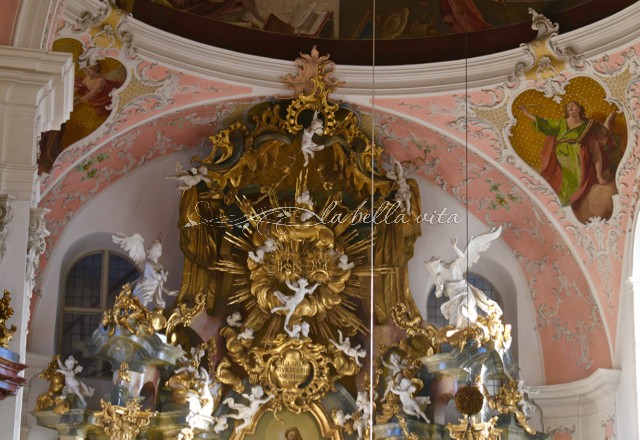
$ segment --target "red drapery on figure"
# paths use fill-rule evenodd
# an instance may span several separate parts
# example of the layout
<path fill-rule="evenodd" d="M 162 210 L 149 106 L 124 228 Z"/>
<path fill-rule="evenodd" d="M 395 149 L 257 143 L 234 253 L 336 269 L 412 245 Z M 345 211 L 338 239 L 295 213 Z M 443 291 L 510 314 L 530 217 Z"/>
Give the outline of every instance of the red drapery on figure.
<path fill-rule="evenodd" d="M 452 31 L 461 33 L 488 29 L 493 26 L 486 22 L 472 0 L 441 0 L 441 4 L 443 20 L 451 25 Z"/>

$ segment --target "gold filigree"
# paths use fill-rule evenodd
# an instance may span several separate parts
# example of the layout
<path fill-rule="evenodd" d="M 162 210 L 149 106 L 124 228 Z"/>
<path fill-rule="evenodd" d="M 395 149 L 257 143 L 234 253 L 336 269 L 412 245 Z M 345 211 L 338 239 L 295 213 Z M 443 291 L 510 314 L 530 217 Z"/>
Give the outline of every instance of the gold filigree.
<path fill-rule="evenodd" d="M 200 314 L 204 310 L 206 302 L 206 298 L 204 294 L 200 294 L 195 297 L 195 303 L 192 308 L 186 303 L 179 303 L 174 311 L 167 321 L 165 332 L 168 340 L 174 343 L 174 335 L 177 327 L 180 326 L 187 327 L 196 316 Z"/>
<path fill-rule="evenodd" d="M 14 312 L 10 305 L 11 298 L 9 290 L 5 290 L 2 299 L 0 299 L 0 347 L 4 348 L 8 348 L 10 342 L 13 336 L 17 329 L 15 325 L 8 327 L 6 326 L 6 322 L 10 319 Z"/>
<path fill-rule="evenodd" d="M 419 438 L 417 434 L 409 432 L 407 425 L 406 419 L 403 417 L 398 417 L 398 422 L 403 434 L 407 440 L 419 440 Z"/>
<path fill-rule="evenodd" d="M 474 341 L 479 347 L 491 342 L 496 350 L 504 350 L 510 347 L 511 341 L 511 326 L 503 324 L 499 315 L 494 313 L 488 316 L 479 316 L 477 320 L 466 327 L 459 329 L 453 326 L 445 326 L 438 330 L 435 340 L 438 345 L 448 343 L 462 351 L 469 341 Z"/>
<path fill-rule="evenodd" d="M 449 431 L 450 437 L 454 440 L 500 440 L 500 432 L 495 430 L 495 425 L 498 419 L 497 415 L 487 422 L 481 423 L 476 423 L 474 417 L 469 417 L 459 420 L 460 423 L 456 425 L 449 423 L 446 426 Z"/>
<path fill-rule="evenodd" d="M 54 355 L 45 370 L 38 374 L 38 377 L 49 382 L 49 390 L 38 397 L 34 410 L 36 412 L 51 410 L 57 414 L 66 414 L 70 408 L 69 403 L 62 396 L 62 392 L 65 385 L 65 379 L 64 375 L 58 372 L 60 355 Z"/>
<path fill-rule="evenodd" d="M 131 376 L 128 363 L 126 362 L 121 362 L 117 375 L 117 382 L 122 383 L 127 382 L 125 383 L 130 383 L 131 381 Z"/>
<path fill-rule="evenodd" d="M 101 400 L 101 404 L 102 412 L 97 414 L 98 420 L 98 424 L 104 428 L 105 433 L 110 440 L 134 440 L 142 428 L 149 426 L 151 417 L 155 414 L 153 412 L 141 410 L 140 402 L 136 399 L 132 399 L 127 403 L 126 407 L 117 406 L 103 400 Z"/>
<path fill-rule="evenodd" d="M 114 335 L 117 327 L 125 328 L 129 333 L 139 336 L 146 334 L 152 334 L 156 331 L 161 329 L 165 322 L 161 310 L 151 312 L 140 302 L 139 298 L 132 295 L 130 286 L 126 284 L 116 299 L 115 303 L 113 308 L 104 312 L 102 320 L 102 326 L 109 329 L 108 333 L 109 337 Z"/>
<path fill-rule="evenodd" d="M 495 396 L 491 396 L 484 385 L 482 387 L 484 396 L 490 408 L 497 411 L 501 414 L 506 414 L 510 413 L 514 414 L 519 425 L 529 434 L 533 435 L 537 432 L 528 424 L 528 419 L 519 406 L 523 402 L 524 397 L 516 381 L 510 378 L 507 383 L 502 385 Z"/>
<path fill-rule="evenodd" d="M 436 342 L 437 330 L 433 325 L 425 322 L 420 315 L 412 317 L 405 303 L 397 303 L 392 310 L 392 317 L 397 326 L 404 330 L 408 337 L 402 341 L 404 348 L 413 352 L 411 356 L 417 358 L 425 356 L 430 356 L 439 351 L 439 347 Z"/>

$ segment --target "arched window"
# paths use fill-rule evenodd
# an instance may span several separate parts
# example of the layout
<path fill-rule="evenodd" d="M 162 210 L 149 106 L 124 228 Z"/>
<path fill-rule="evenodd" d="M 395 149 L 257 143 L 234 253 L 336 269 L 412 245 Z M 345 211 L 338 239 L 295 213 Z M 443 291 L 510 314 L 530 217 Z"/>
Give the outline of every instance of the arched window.
<path fill-rule="evenodd" d="M 124 284 L 134 281 L 140 276 L 136 267 L 126 257 L 111 251 L 105 250 L 89 254 L 76 261 L 70 269 L 65 279 L 62 312 L 60 320 L 59 351 L 63 360 L 71 354 L 84 366 L 83 375 L 99 377 L 110 376 L 111 372 L 109 365 L 103 362 L 84 359 L 79 344 L 84 340 L 91 336 L 100 324 L 104 310 L 113 306 L 116 298 Z"/>
<path fill-rule="evenodd" d="M 448 299 L 444 293 L 439 299 L 435 297 L 435 285 L 430 291 L 427 300 L 427 321 L 439 328 L 449 324 L 441 312 L 441 305 L 448 300 Z M 467 278 L 468 282 L 483 292 L 488 298 L 497 302 L 500 307 L 503 307 L 502 299 L 497 291 L 492 284 L 481 276 L 473 273 L 468 273 Z"/>

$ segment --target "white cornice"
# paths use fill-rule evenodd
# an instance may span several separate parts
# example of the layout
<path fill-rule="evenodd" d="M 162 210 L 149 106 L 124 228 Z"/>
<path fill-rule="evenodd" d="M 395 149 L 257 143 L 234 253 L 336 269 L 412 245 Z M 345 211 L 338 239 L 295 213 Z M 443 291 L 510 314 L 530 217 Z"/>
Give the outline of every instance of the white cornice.
<path fill-rule="evenodd" d="M 586 403 L 599 402 L 605 404 L 605 400 L 609 399 L 613 399 L 620 383 L 621 371 L 617 370 L 597 369 L 590 377 L 574 382 L 548 386 L 533 386 L 529 387 L 531 397 L 542 407 L 548 409 L 552 407 L 565 407 L 581 403 L 586 404 Z"/>
<path fill-rule="evenodd" d="M 466 87 L 475 88 L 494 85 L 513 73 L 517 62 L 528 61 L 524 51 L 519 48 L 495 54 L 463 60 L 415 65 L 369 67 L 341 65 L 337 66 L 337 76 L 347 84 L 340 93 L 356 95 L 371 95 L 372 79 L 375 74 L 375 88 L 377 96 L 458 91 Z M 134 36 L 134 43 L 141 55 L 196 74 L 216 77 L 224 80 L 282 90 L 279 77 L 292 69 L 292 61 L 279 60 L 238 53 L 192 41 L 157 29 L 130 17 L 125 26 Z M 583 55 L 592 56 L 633 41 L 640 35 L 640 28 L 636 25 L 640 17 L 640 1 L 618 13 L 580 29 L 558 36 L 556 40 L 561 47 L 571 47 Z M 95 6 L 95 2 L 91 0 L 73 0 L 89 7 Z"/>

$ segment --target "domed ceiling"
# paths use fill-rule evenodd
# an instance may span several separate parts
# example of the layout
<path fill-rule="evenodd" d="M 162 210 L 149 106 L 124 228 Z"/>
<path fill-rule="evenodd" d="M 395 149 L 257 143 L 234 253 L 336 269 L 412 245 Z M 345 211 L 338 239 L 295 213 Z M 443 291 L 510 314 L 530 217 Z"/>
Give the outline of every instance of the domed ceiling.
<path fill-rule="evenodd" d="M 155 27 L 192 40 L 244 53 L 289 60 L 315 44 L 330 52 L 338 64 L 368 65 L 373 63 L 372 40 L 375 36 L 375 65 L 411 64 L 450 60 L 489 54 L 517 47 L 523 42 L 531 41 L 535 35 L 530 25 L 530 7 L 560 24 L 564 32 L 581 27 L 617 12 L 635 2 L 631 0 L 567 0 L 559 1 L 537 0 L 401 0 L 390 2 L 363 0 L 344 1 L 334 0 L 309 0 L 299 1 L 275 0 L 113 0 L 118 7 L 132 13 L 135 18 Z"/>

